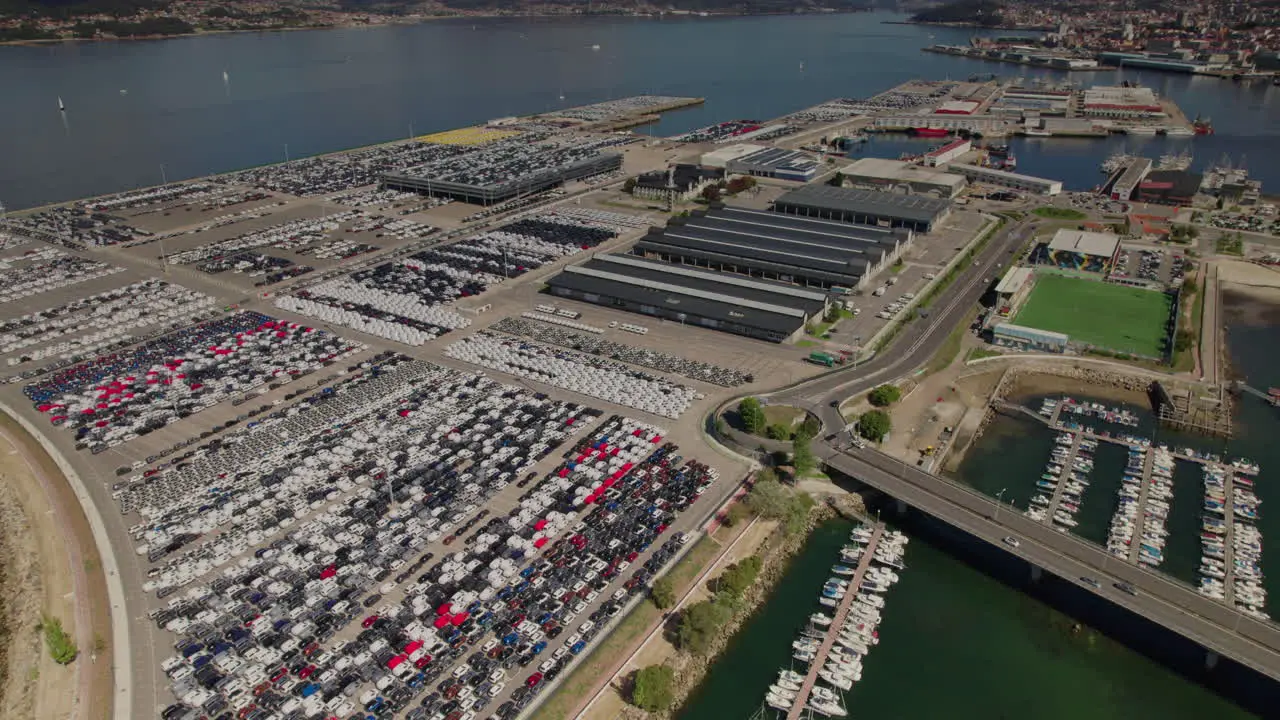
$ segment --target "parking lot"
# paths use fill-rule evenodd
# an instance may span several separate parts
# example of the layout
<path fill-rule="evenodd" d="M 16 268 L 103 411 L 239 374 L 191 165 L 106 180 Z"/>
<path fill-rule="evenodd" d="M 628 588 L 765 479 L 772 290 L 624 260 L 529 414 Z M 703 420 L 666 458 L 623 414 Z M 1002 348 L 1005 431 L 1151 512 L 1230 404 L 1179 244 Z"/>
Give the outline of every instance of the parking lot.
<path fill-rule="evenodd" d="M 1182 250 L 1164 247 L 1143 247 L 1124 245 L 1110 277 L 1133 281 L 1158 284 L 1165 287 L 1172 287 L 1181 283 L 1185 275 L 1186 258 Z"/>

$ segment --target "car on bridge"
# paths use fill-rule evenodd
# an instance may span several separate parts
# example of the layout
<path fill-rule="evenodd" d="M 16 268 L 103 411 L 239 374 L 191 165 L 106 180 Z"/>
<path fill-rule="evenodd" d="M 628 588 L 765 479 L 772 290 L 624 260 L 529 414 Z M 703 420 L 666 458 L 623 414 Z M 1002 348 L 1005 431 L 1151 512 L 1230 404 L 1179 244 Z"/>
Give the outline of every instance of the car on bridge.
<path fill-rule="evenodd" d="M 1128 594 L 1136 597 L 1138 593 L 1137 589 L 1131 584 L 1127 582 L 1115 582 L 1115 587 Z"/>
<path fill-rule="evenodd" d="M 1101 584 L 1097 579 L 1090 577 L 1085 576 L 1081 576 L 1079 579 L 1086 584 L 1096 589 L 1101 589 Z"/>
<path fill-rule="evenodd" d="M 1011 536 L 1007 536 L 1002 539 L 1002 542 L 1009 546 L 1013 548 L 1017 548 L 1021 545 L 1017 538 Z"/>

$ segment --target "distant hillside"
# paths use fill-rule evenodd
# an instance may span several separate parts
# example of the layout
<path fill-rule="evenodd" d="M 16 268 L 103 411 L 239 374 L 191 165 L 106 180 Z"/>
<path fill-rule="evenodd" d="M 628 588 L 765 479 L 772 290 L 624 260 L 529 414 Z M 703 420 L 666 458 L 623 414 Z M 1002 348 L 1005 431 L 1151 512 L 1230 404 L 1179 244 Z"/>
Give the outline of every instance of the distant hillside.
<path fill-rule="evenodd" d="M 972 24 L 994 28 L 1003 24 L 1002 6 L 992 0 L 957 0 L 918 13 L 911 18 L 917 22 L 948 23 L 959 23 Z"/>
<path fill-rule="evenodd" d="M 0 17 L 13 16 L 32 16 L 62 19 L 72 18 L 90 14 L 107 14 L 119 17 L 130 16 L 145 11 L 162 9 L 169 4 L 168 0 L 0 0 Z"/>

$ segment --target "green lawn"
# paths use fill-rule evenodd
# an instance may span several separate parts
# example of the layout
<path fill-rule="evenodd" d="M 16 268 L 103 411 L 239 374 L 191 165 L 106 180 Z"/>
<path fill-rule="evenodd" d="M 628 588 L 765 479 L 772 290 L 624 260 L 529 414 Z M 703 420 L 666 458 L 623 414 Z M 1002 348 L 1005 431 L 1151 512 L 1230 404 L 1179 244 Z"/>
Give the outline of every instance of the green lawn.
<path fill-rule="evenodd" d="M 1088 216 L 1084 213 L 1073 209 L 1048 206 L 1043 206 L 1031 211 L 1036 215 L 1043 218 L 1051 219 L 1074 220 L 1083 220 Z"/>
<path fill-rule="evenodd" d="M 1014 320 L 1015 324 L 1064 333 L 1074 341 L 1119 351 L 1154 357 L 1162 357 L 1167 322 L 1171 311 L 1169 297 L 1162 293 L 1095 281 L 1046 274 L 1037 276 L 1036 285 L 1029 299 Z"/>

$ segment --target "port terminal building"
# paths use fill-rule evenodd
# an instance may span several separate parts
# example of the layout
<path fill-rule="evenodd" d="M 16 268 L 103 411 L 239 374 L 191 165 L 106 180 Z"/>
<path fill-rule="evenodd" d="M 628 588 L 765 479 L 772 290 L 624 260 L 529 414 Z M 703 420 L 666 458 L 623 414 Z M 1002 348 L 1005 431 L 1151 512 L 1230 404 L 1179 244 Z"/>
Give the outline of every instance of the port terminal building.
<path fill-rule="evenodd" d="M 925 156 L 926 164 L 931 167 L 936 167 L 950 163 L 972 150 L 972 142 L 966 138 L 958 138 L 934 150 L 929 151 Z"/>
<path fill-rule="evenodd" d="M 698 196 L 707 187 L 725 178 L 723 170 L 704 168 L 691 164 L 678 164 L 665 171 L 656 171 L 639 175 L 632 190 L 632 195 L 642 199 L 657 201 L 666 201 L 669 192 L 674 192 L 674 200 L 678 202 L 687 201 Z"/>
<path fill-rule="evenodd" d="M 877 158 L 862 158 L 840 169 L 844 184 L 851 187 L 893 191 L 898 193 L 928 195 L 949 200 L 958 196 L 967 186 L 967 181 L 961 176 L 938 169 L 923 167 L 902 161 Z"/>
<path fill-rule="evenodd" d="M 631 249 L 631 254 L 650 260 L 822 290 L 865 287 L 869 278 L 896 260 L 914 238 L 910 229 L 848 224 L 815 218 L 798 217 L 781 213 L 729 207 L 717 204 L 706 210 L 695 210 L 688 217 L 672 217 L 665 227 L 652 227 Z"/>
<path fill-rule="evenodd" d="M 1027 327 L 1005 322 L 996 324 L 992 329 L 992 341 L 996 346 L 1025 351 L 1063 353 L 1067 350 L 1069 338 L 1066 334 Z"/>
<path fill-rule="evenodd" d="M 1062 193 L 1063 185 L 1061 181 L 1042 178 L 991 168 L 962 164 L 954 164 L 949 167 L 949 171 L 965 177 L 970 183 L 1001 187 L 1032 194 L 1051 196 Z"/>
<path fill-rule="evenodd" d="M 825 316 L 830 295 L 825 291 L 735 274 L 646 259 L 633 255 L 601 254 L 580 265 L 569 266 L 548 281 L 548 292 L 553 295 L 621 309 L 651 317 L 728 332 L 771 342 L 785 342 L 801 336 L 807 323 Z"/>
<path fill-rule="evenodd" d="M 1047 245 L 1043 256 L 1046 263 L 1064 269 L 1102 273 L 1109 273 L 1115 266 L 1120 250 L 1120 244 L 1118 236 L 1111 234 L 1068 229 L 1059 229 Z"/>
<path fill-rule="evenodd" d="M 742 143 L 704 153 L 700 161 L 705 169 L 722 169 L 725 173 L 786 180 L 797 182 L 809 182 L 819 173 L 820 164 L 809 155 L 800 151 Z"/>
<path fill-rule="evenodd" d="M 540 167 L 521 173 L 518 167 L 501 174 L 502 180 L 488 180 L 498 173 L 477 171 L 469 174 L 449 171 L 437 175 L 431 165 L 383 175 L 380 179 L 383 186 L 389 189 L 427 194 L 438 197 L 447 197 L 478 205 L 491 205 L 522 195 L 535 193 L 575 180 L 617 170 L 622 167 L 622 155 L 617 152 L 596 152 L 560 163 L 551 153 L 546 153 L 540 162 L 530 161 L 526 165 L 536 162 Z"/>

